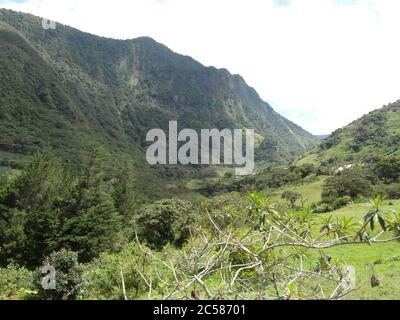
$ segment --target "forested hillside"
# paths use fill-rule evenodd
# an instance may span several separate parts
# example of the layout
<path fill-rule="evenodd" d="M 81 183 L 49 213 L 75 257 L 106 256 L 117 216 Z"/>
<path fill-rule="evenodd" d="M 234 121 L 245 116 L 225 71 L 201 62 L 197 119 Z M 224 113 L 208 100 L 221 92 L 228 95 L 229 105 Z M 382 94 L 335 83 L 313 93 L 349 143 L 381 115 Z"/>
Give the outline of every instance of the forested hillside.
<path fill-rule="evenodd" d="M 279 162 L 291 159 L 309 150 L 318 143 L 318 139 L 276 113 L 268 104 L 261 100 L 256 91 L 248 86 L 240 76 L 231 74 L 226 70 L 218 70 L 212 67 L 207 68 L 191 58 L 174 53 L 166 47 L 149 38 L 142 38 L 123 41 L 103 38 L 84 33 L 58 23 L 56 30 L 43 30 L 40 18 L 2 9 L 0 17 L 0 63 L 1 151 L 22 152 L 35 148 L 52 147 L 73 161 L 82 158 L 95 146 L 101 146 L 117 154 L 142 155 L 146 133 L 153 128 L 168 128 L 168 121 L 178 120 L 180 128 L 254 128 L 263 141 L 259 144 L 258 159 L 271 162 Z"/>
<path fill-rule="evenodd" d="M 302 158 L 301 162 L 304 163 L 308 162 L 313 163 L 317 162 L 327 164 L 342 165 L 356 163 L 364 163 L 373 162 L 375 158 L 379 158 L 385 156 L 397 155 L 400 148 L 400 131 L 399 127 L 400 117 L 400 101 L 398 101 L 373 111 L 343 128 L 338 129 L 319 146 Z"/>

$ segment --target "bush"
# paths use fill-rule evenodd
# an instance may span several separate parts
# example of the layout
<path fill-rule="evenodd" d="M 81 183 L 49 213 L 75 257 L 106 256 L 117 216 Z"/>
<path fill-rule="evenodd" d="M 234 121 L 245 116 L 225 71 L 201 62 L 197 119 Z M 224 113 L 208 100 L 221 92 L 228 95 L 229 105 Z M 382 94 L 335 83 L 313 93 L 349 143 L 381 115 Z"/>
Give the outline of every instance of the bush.
<path fill-rule="evenodd" d="M 331 205 L 327 203 L 320 203 L 317 207 L 316 212 L 319 213 L 325 213 L 330 212 L 334 210 L 332 206 L 333 205 Z"/>
<path fill-rule="evenodd" d="M 397 182 L 400 177 L 400 157 L 396 156 L 390 156 L 392 157 L 387 157 L 380 160 L 377 164 L 375 170 L 376 173 L 381 180 L 387 183 L 390 183 Z"/>
<path fill-rule="evenodd" d="M 334 200 L 333 204 L 333 208 L 334 210 L 339 209 L 343 207 L 344 207 L 350 203 L 351 203 L 352 199 L 351 197 L 347 196 L 342 196 L 344 197 L 340 197 L 335 200 Z"/>
<path fill-rule="evenodd" d="M 28 298 L 33 292 L 33 273 L 30 271 L 22 267 L 21 268 L 15 265 L 10 265 L 6 268 L 0 269 L 0 300 L 18 300 Z"/>
<path fill-rule="evenodd" d="M 215 231 L 215 227 L 214 222 L 220 229 L 225 229 L 231 226 L 237 228 L 243 226 L 249 217 L 245 213 L 247 204 L 239 193 L 230 193 L 232 194 L 218 196 L 201 203 L 198 210 L 199 212 L 204 213 L 198 215 L 196 222 L 201 226 L 211 231 Z M 197 232 L 200 228 L 196 228 Z"/>
<path fill-rule="evenodd" d="M 322 198 L 323 202 L 330 203 L 334 203 L 338 197 L 339 198 L 347 196 L 354 199 L 360 196 L 370 196 L 373 190 L 371 184 L 362 168 L 355 167 L 351 169 L 343 171 L 341 174 L 337 175 L 326 180 L 323 186 L 322 194 Z"/>
<path fill-rule="evenodd" d="M 83 299 L 110 300 L 116 300 L 123 299 L 121 270 L 123 271 L 124 281 L 126 289 L 126 294 L 129 299 L 138 299 L 142 293 L 148 293 L 148 287 L 141 274 L 146 277 L 151 270 L 150 257 L 142 252 L 137 243 L 132 243 L 125 246 L 122 251 L 116 254 L 104 253 L 102 254 L 85 267 L 84 278 L 84 286 L 82 292 Z M 156 288 L 156 281 L 153 279 L 153 288 Z"/>
<path fill-rule="evenodd" d="M 45 261 L 44 265 L 49 265 L 55 268 L 56 274 L 56 290 L 46 290 L 42 288 L 42 279 L 43 277 L 41 267 L 37 273 L 37 277 L 35 283 L 38 293 L 38 298 L 42 300 L 75 300 L 79 294 L 83 281 L 82 275 L 83 273 L 83 268 L 78 262 L 78 254 L 74 252 L 63 249 L 63 250 L 51 254 L 49 258 Z"/>
<path fill-rule="evenodd" d="M 289 208 L 293 209 L 294 207 L 295 209 L 296 202 L 302 198 L 302 195 L 296 192 L 290 191 L 286 191 L 282 194 L 281 199 L 287 201 Z"/>
<path fill-rule="evenodd" d="M 144 208 L 143 210 L 134 221 L 135 227 L 141 240 L 145 240 L 152 248 L 160 249 L 169 243 L 180 246 L 189 238 L 190 232 L 190 228 L 194 220 L 195 216 L 193 212 L 191 203 L 177 199 L 173 199 L 169 200 L 162 200 Z"/>
<path fill-rule="evenodd" d="M 400 199 L 400 184 L 398 183 L 392 183 L 394 184 L 385 185 L 387 184 L 382 184 L 376 187 L 376 193 L 384 196 L 389 199 Z"/>
<path fill-rule="evenodd" d="M 331 171 L 329 167 L 329 166 L 321 164 L 323 165 L 319 166 L 317 170 L 316 171 L 316 175 L 318 176 L 322 176 L 329 175 Z"/>
<path fill-rule="evenodd" d="M 316 169 L 314 165 L 312 164 L 304 164 L 296 168 L 296 170 L 299 174 L 302 177 L 300 178 L 305 178 L 316 172 Z"/>

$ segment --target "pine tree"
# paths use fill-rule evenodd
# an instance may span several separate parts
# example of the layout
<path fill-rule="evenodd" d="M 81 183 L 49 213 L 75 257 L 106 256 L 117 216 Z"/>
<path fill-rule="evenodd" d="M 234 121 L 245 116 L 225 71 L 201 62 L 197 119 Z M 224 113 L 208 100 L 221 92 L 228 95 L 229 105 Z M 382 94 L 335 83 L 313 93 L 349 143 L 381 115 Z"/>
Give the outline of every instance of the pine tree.
<path fill-rule="evenodd" d="M 129 225 L 133 217 L 135 209 L 134 184 L 134 175 L 133 170 L 129 164 L 126 162 L 118 177 L 114 185 L 114 197 L 116 207 L 122 219 L 124 225 Z"/>
<path fill-rule="evenodd" d="M 58 235 L 60 227 L 60 203 L 68 196 L 70 180 L 63 167 L 60 160 L 52 152 L 47 150 L 34 156 L 30 164 L 20 175 L 13 179 L 3 188 L 0 198 L 0 237 L 1 241 L 0 252 L 2 263 L 17 262 L 30 267 L 35 267 L 43 257 L 50 253 L 56 248 Z"/>
<path fill-rule="evenodd" d="M 77 187 L 76 194 L 76 203 L 72 208 L 72 212 L 68 212 L 68 217 L 65 221 L 60 239 L 61 244 L 69 246 L 73 250 L 79 253 L 81 261 L 89 261 L 93 258 L 98 256 L 101 252 L 113 249 L 116 245 L 121 227 L 121 220 L 115 207 L 114 199 L 110 195 L 112 191 L 110 186 L 111 182 L 106 180 L 104 153 L 100 150 L 95 150 L 92 155 L 90 162 Z"/>

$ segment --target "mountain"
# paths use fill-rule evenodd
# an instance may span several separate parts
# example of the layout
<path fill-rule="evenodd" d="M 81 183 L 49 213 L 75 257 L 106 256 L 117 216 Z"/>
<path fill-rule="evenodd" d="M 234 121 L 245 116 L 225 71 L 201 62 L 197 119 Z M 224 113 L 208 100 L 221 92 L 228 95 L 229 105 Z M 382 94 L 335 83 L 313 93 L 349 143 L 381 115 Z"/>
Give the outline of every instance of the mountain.
<path fill-rule="evenodd" d="M 51 147 L 71 161 L 79 161 L 95 146 L 102 146 L 115 155 L 125 154 L 142 158 L 146 147 L 145 138 L 147 131 L 154 128 L 168 129 L 168 121 L 177 120 L 181 128 L 255 128 L 259 142 L 256 159 L 271 162 L 283 162 L 300 155 L 318 145 L 318 139 L 277 113 L 238 75 L 232 75 L 227 70 L 204 66 L 192 58 L 175 53 L 163 45 L 149 38 L 141 38 L 130 40 L 117 40 L 99 37 L 59 24 L 55 30 L 43 30 L 41 18 L 31 15 L 0 9 L 0 152 L 25 153 L 45 147 Z"/>
<path fill-rule="evenodd" d="M 330 135 L 328 134 L 324 134 L 326 135 L 316 135 L 317 138 L 321 140 L 323 140 L 327 139 Z"/>
<path fill-rule="evenodd" d="M 303 157 L 300 161 L 303 163 L 316 161 L 320 163 L 340 165 L 345 164 L 350 164 L 356 162 L 368 162 L 377 157 L 389 156 L 400 153 L 400 100 L 380 109 L 373 111 L 343 128 L 337 130 L 320 145 Z"/>

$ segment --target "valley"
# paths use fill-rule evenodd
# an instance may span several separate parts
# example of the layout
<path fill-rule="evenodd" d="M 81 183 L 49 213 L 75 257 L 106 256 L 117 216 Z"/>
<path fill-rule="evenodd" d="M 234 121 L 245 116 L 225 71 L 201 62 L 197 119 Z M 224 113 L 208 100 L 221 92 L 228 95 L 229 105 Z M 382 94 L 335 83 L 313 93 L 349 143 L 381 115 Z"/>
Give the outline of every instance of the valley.
<path fill-rule="evenodd" d="M 146 37 L 129 40 L 118 40 L 91 35 L 61 24 L 54 29 L 42 29 L 40 17 L 0 8 L 0 300 L 315 300 L 400 299 L 400 101 L 383 106 L 329 135 L 315 136 L 279 114 L 240 76 L 223 69 L 205 66 L 191 58 L 174 52 L 164 45 Z M 221 151 L 233 151 L 226 138 L 221 144 L 221 132 L 242 135 L 254 131 L 246 145 L 234 144 L 239 150 L 230 161 L 220 161 Z M 49 291 L 41 286 L 42 265 L 52 265 L 57 271 L 57 288 Z M 198 148 L 181 147 L 191 137 L 199 138 L 204 131 L 218 133 L 216 140 L 201 142 L 206 155 L 199 157 Z M 235 165 L 255 165 L 254 171 L 240 176 Z M 210 158 L 210 146 L 216 141 L 219 148 Z M 157 161 L 148 161 L 149 149 Z M 356 279 L 347 271 L 355 268 Z M 254 142 L 254 160 L 249 145 Z M 174 309 L 178 315 L 187 311 Z"/>

